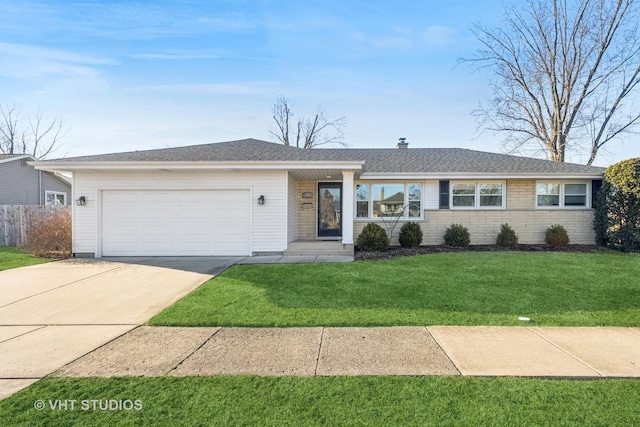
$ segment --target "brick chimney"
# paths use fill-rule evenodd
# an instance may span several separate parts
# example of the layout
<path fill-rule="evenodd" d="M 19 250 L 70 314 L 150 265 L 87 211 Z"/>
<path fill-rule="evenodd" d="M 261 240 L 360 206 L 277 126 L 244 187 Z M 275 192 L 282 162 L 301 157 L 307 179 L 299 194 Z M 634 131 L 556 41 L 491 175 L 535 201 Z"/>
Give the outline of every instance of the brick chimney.
<path fill-rule="evenodd" d="M 407 149 L 409 144 L 406 142 L 406 138 L 399 138 L 399 141 L 396 146 L 397 149 Z"/>

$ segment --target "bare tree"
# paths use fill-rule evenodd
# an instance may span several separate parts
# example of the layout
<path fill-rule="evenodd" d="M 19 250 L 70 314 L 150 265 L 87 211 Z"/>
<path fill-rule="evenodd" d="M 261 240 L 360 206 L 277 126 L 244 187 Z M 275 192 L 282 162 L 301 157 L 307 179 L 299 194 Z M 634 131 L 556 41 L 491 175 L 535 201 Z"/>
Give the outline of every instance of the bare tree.
<path fill-rule="evenodd" d="M 321 145 L 330 144 L 346 145 L 343 141 L 344 132 L 343 132 L 348 120 L 344 117 L 340 117 L 333 119 L 328 119 L 321 107 L 312 118 L 299 117 L 296 121 L 287 99 L 283 96 L 279 96 L 273 106 L 272 115 L 275 123 L 273 128 L 268 131 L 277 140 L 287 146 L 294 145 L 294 141 L 291 140 L 292 132 L 295 139 L 295 146 L 310 149 Z M 296 129 L 291 129 L 292 124 Z"/>
<path fill-rule="evenodd" d="M 632 102 L 640 83 L 640 43 L 638 7 L 636 0 L 526 0 L 526 5 L 521 3 L 506 10 L 504 28 L 488 29 L 476 24 L 472 31 L 482 46 L 474 57 L 460 61 L 473 63 L 481 69 L 487 67 L 495 72 L 495 78 L 490 82 L 494 95 L 488 106 L 481 106 L 473 113 L 482 129 L 506 133 L 505 146 L 511 152 L 533 151 L 542 152 L 551 160 L 564 162 L 567 150 L 589 154 L 587 164 L 593 164 L 599 151 L 605 144 L 624 133 L 632 132 L 640 120 L 640 107 Z"/>
<path fill-rule="evenodd" d="M 4 154 L 29 154 L 38 159 L 42 159 L 56 150 L 59 146 L 60 140 L 68 133 L 61 119 L 45 119 L 41 111 L 37 110 L 35 114 L 24 116 L 20 110 L 14 105 L 0 105 L 0 152 Z"/>

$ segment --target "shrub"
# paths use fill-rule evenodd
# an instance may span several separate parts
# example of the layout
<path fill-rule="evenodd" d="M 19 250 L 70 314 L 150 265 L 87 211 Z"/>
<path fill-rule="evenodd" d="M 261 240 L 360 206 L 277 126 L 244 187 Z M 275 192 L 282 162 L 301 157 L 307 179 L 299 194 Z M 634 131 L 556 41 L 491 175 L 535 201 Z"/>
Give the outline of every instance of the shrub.
<path fill-rule="evenodd" d="M 557 224 L 552 226 L 546 230 L 545 238 L 545 242 L 550 245 L 557 246 L 567 246 L 569 243 L 569 238 L 567 232 L 563 226 Z"/>
<path fill-rule="evenodd" d="M 387 232 L 377 224 L 373 223 L 368 223 L 356 239 L 356 244 L 360 250 L 367 251 L 381 251 L 386 250 L 389 246 L 389 238 Z"/>
<path fill-rule="evenodd" d="M 407 222 L 401 227 L 399 237 L 399 242 L 402 247 L 415 247 L 419 246 L 422 242 L 423 236 L 422 230 L 419 224 L 414 222 Z"/>
<path fill-rule="evenodd" d="M 518 237 L 514 230 L 506 223 L 501 225 L 501 229 L 496 239 L 496 244 L 501 247 L 513 247 L 517 246 L 518 242 Z"/>
<path fill-rule="evenodd" d="M 62 258 L 67 257 L 71 255 L 72 248 L 71 215 L 71 211 L 67 209 L 54 213 L 43 218 L 30 225 L 26 237 L 24 245 L 28 252 L 35 256 L 45 257 Z"/>
<path fill-rule="evenodd" d="M 635 251 L 640 250 L 640 157 L 619 162 L 608 168 L 604 174 L 604 180 L 596 199 L 594 221 L 593 225 L 596 235 L 596 243 L 601 246 L 605 246 L 624 251 Z"/>
<path fill-rule="evenodd" d="M 452 224 L 446 231 L 444 235 L 444 241 L 446 245 L 459 247 L 468 246 L 470 243 L 470 235 L 467 228 L 460 224 Z"/>

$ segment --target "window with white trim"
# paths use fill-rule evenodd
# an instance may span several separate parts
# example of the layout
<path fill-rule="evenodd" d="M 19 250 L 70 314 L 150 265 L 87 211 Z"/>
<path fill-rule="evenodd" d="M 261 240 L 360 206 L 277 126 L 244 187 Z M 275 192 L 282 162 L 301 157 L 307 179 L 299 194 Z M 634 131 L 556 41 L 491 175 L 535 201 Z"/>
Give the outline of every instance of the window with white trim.
<path fill-rule="evenodd" d="M 539 208 L 572 208 L 588 207 L 588 195 L 589 188 L 587 183 L 571 182 L 536 182 L 536 206 Z"/>
<path fill-rule="evenodd" d="M 66 205 L 66 203 L 67 193 L 63 192 L 47 191 L 45 193 L 45 204 L 48 205 Z"/>
<path fill-rule="evenodd" d="M 356 218 L 376 218 L 385 217 L 418 218 L 422 217 L 422 183 L 360 183 L 356 185 Z"/>
<path fill-rule="evenodd" d="M 454 209 L 501 209 L 505 207 L 505 192 L 506 186 L 504 182 L 451 182 L 451 201 L 450 205 Z"/>

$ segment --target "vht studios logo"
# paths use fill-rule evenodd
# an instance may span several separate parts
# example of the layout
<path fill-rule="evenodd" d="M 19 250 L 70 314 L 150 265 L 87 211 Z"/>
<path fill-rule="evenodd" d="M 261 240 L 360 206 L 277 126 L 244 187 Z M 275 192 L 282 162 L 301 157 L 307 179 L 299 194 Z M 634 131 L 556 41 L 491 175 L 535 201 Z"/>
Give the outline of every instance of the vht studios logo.
<path fill-rule="evenodd" d="M 34 408 L 39 410 L 49 409 L 53 411 L 69 411 L 80 410 L 87 411 L 91 410 L 96 411 L 123 411 L 142 410 L 143 405 L 141 400 L 89 399 L 81 400 L 73 399 L 50 399 L 46 401 L 37 399 L 34 403 Z"/>

